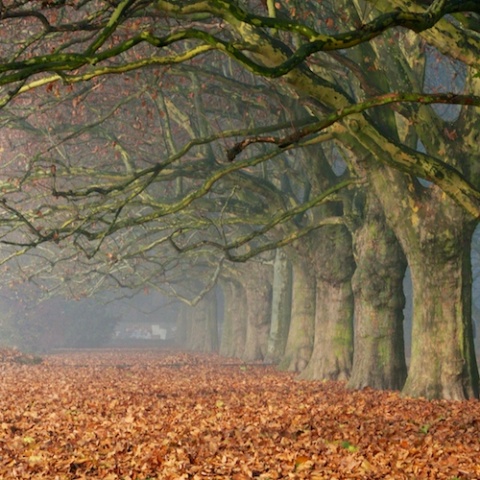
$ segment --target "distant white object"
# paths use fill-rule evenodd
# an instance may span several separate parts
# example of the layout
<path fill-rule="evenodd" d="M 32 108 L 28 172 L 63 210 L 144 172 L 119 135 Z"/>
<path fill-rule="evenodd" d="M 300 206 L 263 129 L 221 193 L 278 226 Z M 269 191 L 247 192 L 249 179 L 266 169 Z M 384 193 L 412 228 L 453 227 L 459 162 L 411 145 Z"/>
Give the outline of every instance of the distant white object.
<path fill-rule="evenodd" d="M 165 340 L 167 335 L 167 331 L 166 329 L 161 327 L 158 325 L 152 325 L 152 335 L 157 338 L 159 338 L 163 340 Z"/>

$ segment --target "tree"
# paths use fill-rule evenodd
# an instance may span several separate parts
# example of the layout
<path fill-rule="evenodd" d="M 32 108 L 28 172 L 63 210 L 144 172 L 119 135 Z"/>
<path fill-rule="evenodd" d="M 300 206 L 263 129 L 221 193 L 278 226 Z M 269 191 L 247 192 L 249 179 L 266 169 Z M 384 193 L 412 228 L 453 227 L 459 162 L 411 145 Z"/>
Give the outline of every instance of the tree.
<path fill-rule="evenodd" d="M 355 388 L 371 387 L 375 388 L 402 389 L 407 376 L 407 368 L 405 358 L 403 330 L 403 311 L 405 304 L 402 285 L 407 263 L 397 238 L 387 226 L 383 210 L 373 191 L 369 190 L 363 212 L 366 217 L 355 231 L 354 238 L 354 251 L 356 266 L 352 281 L 352 285 L 355 302 L 355 317 L 356 321 L 353 368 L 349 386 Z"/>

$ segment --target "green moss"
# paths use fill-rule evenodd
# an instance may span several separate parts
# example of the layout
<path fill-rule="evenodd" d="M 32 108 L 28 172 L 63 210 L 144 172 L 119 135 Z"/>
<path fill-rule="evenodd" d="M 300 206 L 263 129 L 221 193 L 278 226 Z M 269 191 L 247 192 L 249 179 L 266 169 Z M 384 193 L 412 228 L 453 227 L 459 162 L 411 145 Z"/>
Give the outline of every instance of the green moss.
<path fill-rule="evenodd" d="M 377 347 L 378 359 L 379 363 L 384 367 L 388 365 L 391 360 L 392 355 L 391 354 L 391 349 L 385 339 L 381 339 L 378 343 Z"/>

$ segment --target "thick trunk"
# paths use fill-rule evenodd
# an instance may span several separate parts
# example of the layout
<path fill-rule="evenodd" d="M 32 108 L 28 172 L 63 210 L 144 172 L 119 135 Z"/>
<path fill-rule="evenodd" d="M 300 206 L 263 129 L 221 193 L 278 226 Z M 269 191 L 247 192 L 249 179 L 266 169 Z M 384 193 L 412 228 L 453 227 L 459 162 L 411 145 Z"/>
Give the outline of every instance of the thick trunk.
<path fill-rule="evenodd" d="M 355 305 L 355 321 L 354 356 L 352 374 L 348 385 L 352 388 L 360 389 L 368 386 L 377 389 L 402 389 L 407 375 L 404 348 L 403 325 L 403 309 L 406 301 L 403 292 L 403 280 L 406 268 L 406 260 L 398 240 L 388 226 L 381 206 L 372 192 L 368 192 L 367 197 L 366 212 L 363 223 L 354 233 L 354 245 L 356 268 L 352 281 Z"/>
<path fill-rule="evenodd" d="M 246 295 L 244 287 L 238 282 L 231 279 L 222 281 L 222 287 L 224 298 L 224 316 L 220 352 L 221 355 L 230 357 L 241 358 L 245 349 L 247 310 Z"/>
<path fill-rule="evenodd" d="M 411 244 L 408 253 L 413 285 L 413 315 L 411 360 L 408 378 L 403 391 L 407 396 L 453 399 L 477 398 L 479 393 L 479 379 L 474 349 L 471 308 L 471 283 L 470 252 L 469 247 L 472 229 L 466 228 L 456 239 L 449 235 L 451 231 L 445 226 L 438 235 L 450 236 L 450 241 L 438 243 L 432 248 L 425 245 L 415 248 Z"/>
<path fill-rule="evenodd" d="M 315 333 L 315 312 L 316 290 L 315 277 L 314 273 L 305 257 L 298 255 L 292 248 L 292 298 L 291 319 L 287 342 L 284 355 L 280 364 L 280 368 L 291 371 L 300 372 L 304 370 L 307 365 L 312 353 Z"/>
<path fill-rule="evenodd" d="M 248 312 L 247 313 L 247 326 L 245 348 L 241 358 L 246 361 L 264 360 L 267 351 L 268 337 L 270 327 L 271 313 L 271 292 L 272 270 L 269 266 L 254 262 L 250 262 L 247 266 L 246 274 L 242 276 L 245 280 L 246 300 Z"/>
<path fill-rule="evenodd" d="M 272 301 L 271 321 L 267 349 L 266 361 L 277 364 L 284 354 L 288 335 L 291 316 L 292 282 L 292 272 L 289 260 L 283 250 L 277 250 L 276 253 L 273 272 Z"/>
<path fill-rule="evenodd" d="M 193 351 L 208 352 L 214 352 L 218 351 L 218 337 L 217 314 L 216 298 L 214 292 L 210 291 L 205 297 L 200 300 L 197 305 L 188 308 L 187 319 L 187 333 L 186 348 Z"/>
<path fill-rule="evenodd" d="M 345 226 L 329 226 L 321 229 L 316 240 L 315 247 L 311 252 L 316 276 L 316 299 L 315 332 L 314 346 L 310 360 L 301 377 L 305 379 L 318 379 L 347 380 L 350 375 L 352 365 L 353 345 L 353 296 L 351 286 L 351 278 L 354 270 L 351 237 Z"/>
<path fill-rule="evenodd" d="M 403 247 L 410 268 L 413 290 L 412 343 L 409 370 L 403 393 L 408 396 L 434 398 L 456 399 L 477 398 L 479 391 L 479 378 L 474 349 L 471 307 L 471 239 L 475 221 L 436 186 L 423 187 L 414 180 L 408 182 L 397 172 L 381 168 L 373 177 L 377 192 L 384 192 L 379 197 L 384 205 L 387 217 Z M 398 198 L 405 198 L 399 208 Z"/>

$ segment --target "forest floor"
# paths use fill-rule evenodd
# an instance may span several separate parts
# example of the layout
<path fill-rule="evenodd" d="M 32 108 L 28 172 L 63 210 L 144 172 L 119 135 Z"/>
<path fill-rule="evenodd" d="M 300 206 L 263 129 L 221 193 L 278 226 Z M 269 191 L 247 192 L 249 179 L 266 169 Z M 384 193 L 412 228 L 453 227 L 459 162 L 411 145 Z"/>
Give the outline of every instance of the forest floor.
<path fill-rule="evenodd" d="M 339 479 L 448 479 L 480 480 L 480 401 L 452 402 L 402 398 L 396 392 L 348 391 L 343 383 L 297 381 L 293 375 L 260 364 L 247 365 L 222 357 L 157 351 L 110 350 L 106 351 L 67 352 L 45 357 L 42 363 L 18 362 L 10 355 L 0 356 L 0 479 L 117 479 L 130 480 L 233 479 Z"/>

